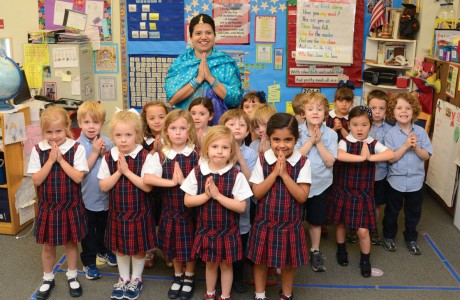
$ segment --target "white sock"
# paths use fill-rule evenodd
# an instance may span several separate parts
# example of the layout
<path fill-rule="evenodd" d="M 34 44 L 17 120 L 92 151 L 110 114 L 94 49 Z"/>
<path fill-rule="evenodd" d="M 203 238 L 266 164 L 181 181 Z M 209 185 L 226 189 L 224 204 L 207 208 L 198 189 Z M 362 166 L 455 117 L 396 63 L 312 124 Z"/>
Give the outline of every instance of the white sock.
<path fill-rule="evenodd" d="M 216 291 L 215 289 L 213 292 L 211 292 L 207 291 L 207 295 L 212 296 L 210 295 L 215 295 Z"/>
<path fill-rule="evenodd" d="M 132 270 L 133 268 L 132 276 L 132 280 L 136 279 L 136 278 L 140 280 L 142 279 L 142 275 L 145 263 L 145 255 L 143 258 L 139 259 L 138 259 L 133 256 L 132 259 Z"/>
<path fill-rule="evenodd" d="M 319 249 L 311 248 L 310 250 L 311 252 L 318 251 L 319 251 Z"/>
<path fill-rule="evenodd" d="M 193 283 L 193 279 L 187 279 L 187 276 L 193 278 L 194 274 L 193 272 L 185 272 L 184 282 L 186 282 Z M 192 287 L 191 286 L 187 286 L 185 285 L 182 287 L 182 291 L 186 292 L 190 292 L 192 289 Z"/>
<path fill-rule="evenodd" d="M 67 278 L 70 279 L 76 278 L 78 275 L 77 269 L 73 270 L 68 269 L 68 271 L 66 273 Z M 76 289 L 80 287 L 80 285 L 78 281 L 73 281 L 69 284 L 72 289 Z"/>
<path fill-rule="evenodd" d="M 220 298 L 221 299 L 229 299 L 230 297 L 230 295 L 226 296 L 221 295 Z"/>
<path fill-rule="evenodd" d="M 173 283 L 171 287 L 171 290 L 177 291 L 178 290 L 181 288 L 181 287 L 182 286 L 177 283 Z M 175 273 L 175 275 L 174 273 L 175 277 L 182 277 L 183 275 L 183 273 Z"/>
<path fill-rule="evenodd" d="M 257 293 L 256 291 L 255 296 L 255 298 L 258 299 L 264 299 L 266 298 L 265 293 L 265 291 L 261 293 Z"/>
<path fill-rule="evenodd" d="M 130 256 L 127 255 L 121 256 L 117 254 L 118 269 L 119 271 L 120 277 L 124 282 L 128 282 L 130 279 L 130 275 L 129 277 L 130 271 Z"/>
<path fill-rule="evenodd" d="M 52 281 L 54 278 L 54 274 L 52 273 L 43 273 L 43 280 L 48 281 Z M 40 286 L 39 291 L 44 292 L 50 289 L 50 285 L 48 284 L 44 284 Z"/>

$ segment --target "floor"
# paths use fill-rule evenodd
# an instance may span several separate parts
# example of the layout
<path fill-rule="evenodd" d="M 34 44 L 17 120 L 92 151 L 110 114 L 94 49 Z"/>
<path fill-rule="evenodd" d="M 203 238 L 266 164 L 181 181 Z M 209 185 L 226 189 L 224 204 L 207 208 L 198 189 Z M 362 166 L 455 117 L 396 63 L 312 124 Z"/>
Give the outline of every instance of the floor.
<path fill-rule="evenodd" d="M 452 218 L 440 204 L 427 193 L 425 193 L 423 213 L 419 228 L 420 233 L 419 242 L 423 252 L 422 256 L 413 256 L 406 250 L 401 232 L 396 239 L 397 251 L 393 253 L 388 252 L 379 246 L 373 246 L 371 252 L 372 267 L 382 270 L 383 275 L 379 277 L 364 278 L 359 275 L 359 249 L 357 244 L 348 244 L 350 264 L 346 267 L 339 266 L 335 260 L 336 247 L 333 232 L 333 226 L 329 227 L 330 237 L 322 240 L 322 250 L 326 258 L 327 271 L 323 273 L 314 273 L 309 265 L 298 268 L 294 290 L 296 299 L 392 299 L 460 299 L 460 232 L 453 224 Z M 4 275 L 0 277 L 0 299 L 34 299 L 42 277 L 42 270 L 40 258 L 40 247 L 31 235 L 18 239 L 14 236 L 0 235 L 0 253 L 4 254 L 0 262 L 0 268 Z M 144 270 L 144 286 L 139 299 L 167 299 L 167 291 L 170 286 L 172 270 L 166 267 L 162 259 L 157 258 L 155 267 Z M 79 277 L 83 290 L 82 299 L 109 299 L 112 285 L 117 281 L 117 268 L 106 265 L 99 265 L 100 271 L 104 274 L 101 279 L 94 281 L 87 280 L 84 275 Z M 49 299 L 70 299 L 65 274 L 66 265 L 63 247 L 59 247 L 57 257 L 60 258 L 56 265 L 56 285 Z M 197 282 L 194 299 L 202 299 L 205 289 L 203 268 L 199 267 L 197 271 Z M 254 289 L 252 285 L 246 294 L 232 294 L 232 299 L 252 299 Z M 277 299 L 279 286 L 267 287 L 267 296 L 271 299 Z M 32 228 L 29 226 L 19 234 L 24 235 Z M 399 225 L 403 225 L 403 214 L 401 214 Z"/>

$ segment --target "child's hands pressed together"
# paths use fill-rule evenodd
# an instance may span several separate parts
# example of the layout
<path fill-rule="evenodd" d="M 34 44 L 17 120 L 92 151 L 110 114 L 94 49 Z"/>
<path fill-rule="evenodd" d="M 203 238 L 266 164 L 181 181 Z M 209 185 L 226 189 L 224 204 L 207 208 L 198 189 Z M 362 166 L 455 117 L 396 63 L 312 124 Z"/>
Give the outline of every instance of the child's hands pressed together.
<path fill-rule="evenodd" d="M 313 145 L 317 144 L 317 143 L 321 142 L 321 133 L 319 125 L 316 125 L 313 130 L 313 131 L 312 135 L 310 139 Z"/>
<path fill-rule="evenodd" d="M 363 161 L 369 160 L 369 159 L 371 155 L 370 150 L 369 152 L 368 144 L 366 142 L 362 142 L 362 147 L 361 151 L 360 156 L 363 157 Z"/>
<path fill-rule="evenodd" d="M 117 164 L 118 170 L 120 173 L 126 176 L 129 171 L 130 171 L 127 163 L 125 158 L 123 154 L 120 153 L 119 155 Z"/>
<path fill-rule="evenodd" d="M 416 135 L 413 131 L 412 133 L 410 133 L 406 142 L 410 147 L 411 148 L 415 148 L 417 146 L 417 142 L 418 140 Z"/>
<path fill-rule="evenodd" d="M 156 152 L 160 151 L 160 150 L 163 146 L 162 142 L 161 141 L 161 136 L 156 134 L 155 139 L 153 143 L 153 147 L 151 152 L 149 153 L 153 153 L 152 154 Z"/>
<path fill-rule="evenodd" d="M 182 184 L 184 180 L 184 176 L 182 171 L 178 162 L 176 161 L 174 165 L 173 180 L 176 184 L 180 185 Z"/>
<path fill-rule="evenodd" d="M 211 183 L 213 180 L 212 176 L 210 176 L 206 179 L 205 186 L 205 191 L 206 195 L 210 198 L 212 197 L 211 194 L 210 188 L 211 184 Z"/>
<path fill-rule="evenodd" d="M 48 162 L 49 161 L 54 164 L 57 160 L 58 151 L 57 153 L 56 149 L 57 145 L 53 142 L 51 143 L 50 144 L 51 148 L 50 153 L 48 158 Z"/>
<path fill-rule="evenodd" d="M 210 179 L 209 189 L 211 197 L 216 200 L 218 200 L 220 193 L 217 187 L 214 182 L 213 178 L 211 177 L 209 177 Z"/>
<path fill-rule="evenodd" d="M 279 176 L 282 177 L 288 174 L 287 172 L 286 165 L 286 158 L 283 152 L 280 151 L 278 155 L 277 164 L 279 167 Z"/>
<path fill-rule="evenodd" d="M 105 150 L 105 143 L 103 139 L 102 138 L 98 138 L 96 137 L 93 141 L 92 146 L 92 150 L 93 152 L 99 154 L 97 155 L 102 155 L 104 154 L 103 149 Z"/>
<path fill-rule="evenodd" d="M 333 130 L 337 131 L 342 129 L 343 128 L 340 119 L 336 118 L 334 120 L 334 125 Z"/>

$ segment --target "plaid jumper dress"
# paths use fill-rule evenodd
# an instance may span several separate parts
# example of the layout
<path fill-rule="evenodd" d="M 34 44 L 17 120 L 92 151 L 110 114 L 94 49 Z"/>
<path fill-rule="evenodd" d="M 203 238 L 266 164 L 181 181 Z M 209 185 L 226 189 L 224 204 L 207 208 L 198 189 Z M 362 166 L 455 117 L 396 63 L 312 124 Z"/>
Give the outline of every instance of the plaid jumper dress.
<path fill-rule="evenodd" d="M 127 255 L 134 255 L 145 252 L 155 247 L 155 233 L 153 225 L 153 220 L 151 208 L 146 193 L 134 185 L 126 176 L 122 175 L 109 194 L 109 207 L 106 234 L 105 239 L 107 248 L 114 252 L 118 252 Z M 148 154 L 146 150 L 142 149 L 137 155 L 135 159 L 130 156 L 125 156 L 128 167 L 135 175 L 140 176 L 142 168 Z M 106 152 L 105 157 L 110 173 L 113 174 L 117 171 L 117 162 L 112 157 L 111 152 Z"/>
<path fill-rule="evenodd" d="M 339 118 L 341 117 L 332 117 L 328 114 L 326 118 L 326 123 L 327 127 L 332 128 L 330 129 L 334 128 L 335 123 L 334 121 L 335 119 L 339 119 L 341 123 L 343 128 L 348 132 L 349 132 L 348 121 L 345 117 Z M 336 131 L 338 136 L 338 141 L 339 141 L 344 138 L 342 135 L 340 130 L 338 131 Z"/>
<path fill-rule="evenodd" d="M 42 244 L 46 243 L 51 246 L 64 245 L 70 242 L 78 243 L 83 239 L 87 232 L 87 219 L 81 193 L 81 185 L 74 182 L 64 171 L 59 163 L 55 162 L 51 170 L 46 178 L 38 188 L 38 215 L 35 227 L 35 235 L 37 243 Z M 75 143 L 66 153 L 62 155 L 64 160 L 73 166 L 74 158 L 79 144 Z M 41 166 L 43 167 L 48 160 L 51 149 L 45 150 L 41 150 L 37 144 L 35 148 L 39 156 Z"/>
<path fill-rule="evenodd" d="M 169 260 L 176 258 L 179 263 L 184 263 L 192 260 L 192 249 L 195 231 L 195 224 L 194 209 L 185 207 L 184 202 L 185 192 L 180 189 L 180 184 L 174 187 L 163 189 L 163 208 L 161 214 L 158 233 L 158 246 L 163 252 Z M 162 152 L 158 152 L 163 169 L 163 178 L 168 179 L 172 179 L 174 169 L 174 165 L 176 161 L 178 162 L 183 174 L 189 174 L 198 163 L 199 157 L 196 148 L 188 157 L 183 154 L 177 153 L 174 159 L 168 159 Z"/>
<path fill-rule="evenodd" d="M 346 228 L 352 229 L 365 228 L 372 230 L 376 230 L 376 225 L 374 201 L 375 162 L 364 161 L 366 162 L 352 163 L 342 162 L 342 172 L 338 178 L 329 212 L 329 218 L 333 224 L 344 224 Z M 363 142 L 359 141 L 355 142 L 351 142 L 344 138 L 347 148 L 347 153 L 359 155 L 361 152 Z M 375 154 L 375 145 L 379 141 L 375 140 L 368 145 L 371 154 Z"/>
<path fill-rule="evenodd" d="M 284 268 L 289 265 L 295 268 L 308 263 L 308 252 L 305 234 L 302 224 L 302 205 L 297 202 L 291 195 L 280 177 L 277 177 L 276 181 L 264 197 L 258 202 L 256 216 L 250 233 L 249 240 L 248 258 L 256 264 L 266 263 L 268 267 L 279 268 Z M 286 169 L 292 179 L 296 180 L 300 172 L 306 161 L 306 157 L 302 156 L 295 166 L 286 162 Z M 262 166 L 264 179 L 273 172 L 276 162 L 269 166 L 262 153 L 259 157 Z"/>
<path fill-rule="evenodd" d="M 197 221 L 197 228 L 193 245 L 193 249 L 192 258 L 199 257 L 206 262 L 218 263 L 222 262 L 231 263 L 242 259 L 242 246 L 239 229 L 239 214 L 224 207 L 217 201 L 212 198 L 198 208 Z M 228 171 L 222 175 L 211 173 L 204 176 L 197 165 L 194 170 L 197 181 L 198 187 L 197 195 L 204 193 L 205 183 L 208 176 L 212 176 L 215 184 L 218 188 L 220 193 L 229 198 L 233 198 L 232 192 L 239 170 L 234 166 Z"/>

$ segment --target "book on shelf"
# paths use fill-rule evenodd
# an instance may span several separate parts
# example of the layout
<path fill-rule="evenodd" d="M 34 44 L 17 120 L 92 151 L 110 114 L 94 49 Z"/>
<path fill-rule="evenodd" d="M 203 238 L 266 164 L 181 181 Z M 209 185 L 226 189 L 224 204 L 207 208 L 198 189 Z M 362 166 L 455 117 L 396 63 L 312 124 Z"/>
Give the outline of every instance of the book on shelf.
<path fill-rule="evenodd" d="M 399 32 L 400 22 L 403 11 L 403 9 L 399 8 L 393 8 L 389 9 L 389 22 L 392 26 L 392 39 L 398 39 L 399 37 Z"/>

